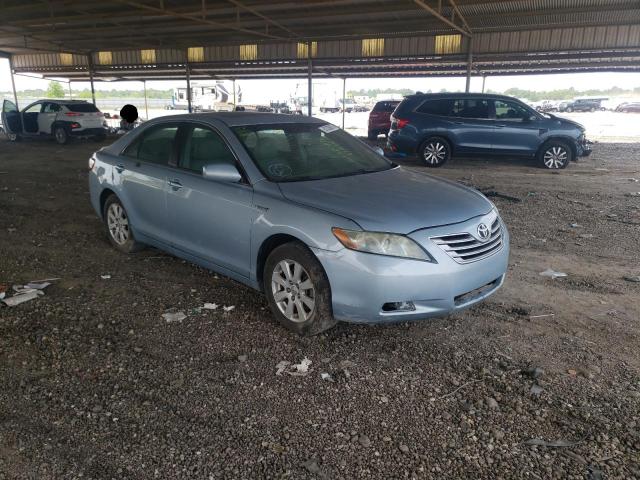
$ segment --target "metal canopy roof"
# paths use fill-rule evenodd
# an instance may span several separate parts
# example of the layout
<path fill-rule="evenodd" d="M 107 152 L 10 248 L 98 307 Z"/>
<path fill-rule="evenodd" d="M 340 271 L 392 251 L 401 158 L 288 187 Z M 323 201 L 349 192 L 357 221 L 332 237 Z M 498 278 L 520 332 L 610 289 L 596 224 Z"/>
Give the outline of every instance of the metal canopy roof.
<path fill-rule="evenodd" d="M 300 53 L 300 44 L 306 44 L 313 64 L 313 76 L 361 76 L 461 75 L 466 71 L 470 41 L 473 53 L 472 73 L 485 75 L 585 71 L 640 71 L 640 0 L 227 0 L 52 0 L 48 1 L 4 0 L 0 5 L 0 50 L 12 55 L 14 70 L 88 81 L 90 68 L 95 79 L 184 79 L 187 62 L 190 66 L 191 78 L 290 78 L 308 76 L 308 58 Z M 190 59 L 189 47 L 203 48 L 200 55 Z M 366 51 L 365 41 L 382 41 Z M 153 51 L 151 59 L 141 55 L 141 51 Z"/>

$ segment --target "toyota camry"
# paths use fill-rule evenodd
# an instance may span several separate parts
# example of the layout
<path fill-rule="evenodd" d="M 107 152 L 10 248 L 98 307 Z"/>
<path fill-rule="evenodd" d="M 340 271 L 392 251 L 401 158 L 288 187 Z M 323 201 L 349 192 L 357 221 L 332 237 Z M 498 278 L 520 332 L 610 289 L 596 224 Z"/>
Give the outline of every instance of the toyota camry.
<path fill-rule="evenodd" d="M 289 115 L 231 112 L 163 117 L 148 122 L 93 155 L 88 163 L 91 203 L 103 221 L 111 245 L 127 254 L 149 244 L 236 280 L 264 293 L 275 318 L 284 326 L 303 335 L 317 334 L 339 322 L 397 322 L 445 315 L 475 304 L 495 292 L 503 283 L 508 262 L 509 234 L 494 205 L 479 192 L 458 184 L 398 166 L 357 138 L 319 119 Z"/>

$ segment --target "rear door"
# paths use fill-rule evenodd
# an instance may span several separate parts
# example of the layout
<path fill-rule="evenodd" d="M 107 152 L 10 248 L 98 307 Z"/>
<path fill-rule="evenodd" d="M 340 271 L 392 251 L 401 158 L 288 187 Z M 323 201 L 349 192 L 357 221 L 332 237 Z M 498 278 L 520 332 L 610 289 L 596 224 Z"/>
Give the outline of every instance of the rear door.
<path fill-rule="evenodd" d="M 492 144 L 492 138 L 495 133 L 494 123 L 490 117 L 490 107 L 489 100 L 484 98 L 459 98 L 454 99 L 448 119 L 450 123 L 450 130 L 455 144 L 454 148 L 457 153 L 485 153 L 491 150 Z"/>
<path fill-rule="evenodd" d="M 209 126 L 195 123 L 184 123 L 180 132 L 181 144 L 178 165 L 168 174 L 167 203 L 168 219 L 170 223 L 172 244 L 181 250 L 219 265 L 245 277 L 250 277 L 250 236 L 252 223 L 258 211 L 252 206 L 253 189 L 246 181 L 238 183 L 216 182 L 202 178 L 202 168 L 207 165 L 226 163 L 234 165 L 242 171 L 235 155 L 219 131 Z"/>
<path fill-rule="evenodd" d="M 504 154 L 525 155 L 529 156 L 535 154 L 541 142 L 541 136 L 545 131 L 541 128 L 540 119 L 536 114 L 517 102 L 505 100 L 497 100 L 492 100 L 495 111 L 495 121 L 496 133 L 493 138 L 493 148 L 497 153 Z"/>
<path fill-rule="evenodd" d="M 1 113 L 2 124 L 7 134 L 17 135 L 22 133 L 22 126 L 21 115 L 16 105 L 12 102 L 8 100 L 4 100 L 2 107 L 2 115 Z"/>
<path fill-rule="evenodd" d="M 139 232 L 160 242 L 169 243 L 169 225 L 167 221 L 166 202 L 166 188 L 169 163 L 175 161 L 176 151 L 176 139 L 178 128 L 177 123 L 164 123 L 145 129 L 139 137 L 122 152 L 114 169 L 115 183 L 120 183 L 123 194 L 123 201 L 135 232 Z"/>
<path fill-rule="evenodd" d="M 56 119 L 57 115 L 60 110 L 60 105 L 55 103 L 50 102 L 46 102 L 43 106 L 42 110 L 38 118 L 38 122 L 39 132 L 41 133 L 52 134 L 52 125 Z"/>

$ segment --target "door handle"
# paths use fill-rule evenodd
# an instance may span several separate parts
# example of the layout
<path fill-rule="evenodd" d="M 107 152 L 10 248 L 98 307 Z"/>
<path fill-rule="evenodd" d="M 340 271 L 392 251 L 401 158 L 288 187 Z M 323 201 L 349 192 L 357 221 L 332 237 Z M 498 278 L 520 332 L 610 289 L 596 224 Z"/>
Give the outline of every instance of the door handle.
<path fill-rule="evenodd" d="M 169 179 L 168 184 L 174 191 L 182 188 L 182 184 L 178 181 L 180 180 L 173 179 L 175 180 L 170 180 Z"/>
<path fill-rule="evenodd" d="M 123 164 L 119 164 L 115 166 L 115 168 L 118 173 L 122 173 L 125 169 L 124 165 Z"/>

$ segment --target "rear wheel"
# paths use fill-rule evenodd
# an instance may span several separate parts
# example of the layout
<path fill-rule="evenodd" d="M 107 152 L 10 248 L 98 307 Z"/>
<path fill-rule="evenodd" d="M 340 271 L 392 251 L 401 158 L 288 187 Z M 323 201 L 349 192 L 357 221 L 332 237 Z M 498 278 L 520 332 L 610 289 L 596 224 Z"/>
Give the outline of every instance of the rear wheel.
<path fill-rule="evenodd" d="M 114 194 L 107 198 L 104 206 L 103 217 L 109 240 L 114 247 L 124 253 L 132 253 L 143 248 L 143 245 L 136 241 L 130 225 L 127 213 L 117 196 Z"/>
<path fill-rule="evenodd" d="M 573 153 L 570 147 L 562 141 L 554 140 L 547 142 L 543 145 L 538 153 L 538 158 L 542 167 L 549 169 L 562 169 L 566 168 L 573 158 Z"/>
<path fill-rule="evenodd" d="M 441 137 L 430 137 L 422 143 L 418 150 L 419 158 L 422 163 L 428 167 L 434 168 L 442 166 L 451 157 L 451 147 L 447 140 Z"/>
<path fill-rule="evenodd" d="M 8 140 L 12 142 L 16 142 L 20 141 L 21 137 L 17 134 L 13 133 L 6 133 Z"/>
<path fill-rule="evenodd" d="M 570 107 L 567 107 L 565 111 L 568 113 L 570 113 L 574 110 Z"/>
<path fill-rule="evenodd" d="M 56 141 L 58 144 L 63 145 L 67 143 L 68 141 L 69 136 L 67 130 L 63 127 L 59 126 L 54 128 L 54 137 Z"/>
<path fill-rule="evenodd" d="M 271 252 L 266 261 L 263 277 L 264 290 L 270 307 L 273 314 L 281 325 L 288 329 L 301 335 L 315 335 L 332 327 L 337 323 L 332 314 L 330 285 L 323 268 L 311 251 L 305 246 L 298 242 L 290 242 L 278 247 Z"/>

